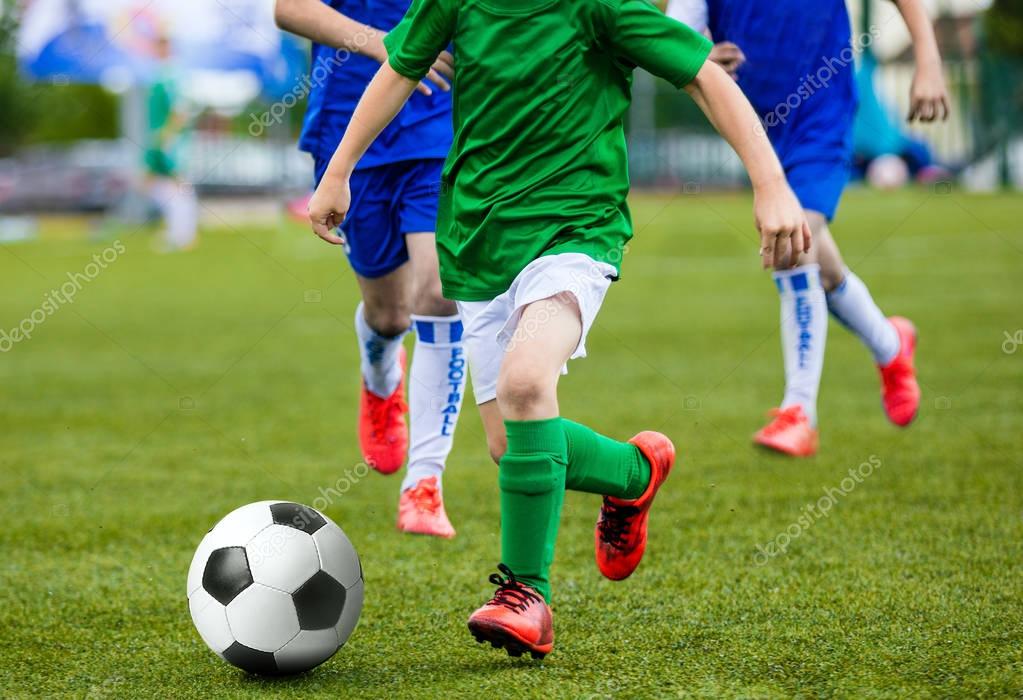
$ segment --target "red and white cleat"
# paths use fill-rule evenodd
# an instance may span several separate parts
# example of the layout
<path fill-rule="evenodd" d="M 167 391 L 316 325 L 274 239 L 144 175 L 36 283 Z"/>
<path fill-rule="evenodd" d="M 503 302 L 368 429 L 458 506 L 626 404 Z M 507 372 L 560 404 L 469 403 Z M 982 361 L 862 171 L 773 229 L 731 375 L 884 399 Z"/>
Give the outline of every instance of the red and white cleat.
<path fill-rule="evenodd" d="M 415 486 L 402 492 L 400 497 L 397 527 L 401 531 L 412 534 L 430 535 L 445 538 L 453 538 L 456 533 L 446 514 L 437 477 L 422 478 Z"/>
<path fill-rule="evenodd" d="M 649 511 L 657 492 L 668 476 L 675 461 L 675 448 L 670 439 L 659 433 L 645 430 L 628 441 L 637 447 L 650 465 L 650 482 L 645 492 L 636 500 L 626 500 L 605 496 L 601 508 L 595 531 L 595 555 L 598 568 L 604 576 L 612 580 L 621 580 L 630 576 L 640 563 L 646 548 Z"/>
<path fill-rule="evenodd" d="M 900 351 L 888 365 L 879 367 L 882 383 L 882 404 L 889 421 L 903 428 L 913 421 L 918 412 L 921 395 L 921 391 L 916 378 L 914 359 L 917 337 L 916 329 L 910 320 L 900 317 L 891 317 L 889 320 L 896 330 L 900 340 Z"/>
<path fill-rule="evenodd" d="M 499 574 L 491 574 L 489 581 L 498 587 L 492 599 L 473 613 L 468 620 L 468 628 L 478 643 L 488 642 L 495 648 L 504 648 L 510 656 L 517 657 L 529 652 L 534 659 L 541 659 L 552 650 L 554 638 L 551 611 L 545 600 L 535 589 L 517 580 L 511 570 L 503 563 L 497 567 L 507 578 L 502 579 Z"/>
<path fill-rule="evenodd" d="M 399 470 L 406 460 L 408 447 L 408 428 L 405 416 L 408 409 L 404 395 L 404 374 L 406 362 L 406 354 L 403 347 L 400 352 L 400 361 L 402 369 L 402 378 L 394 392 L 388 398 L 381 398 L 369 390 L 363 380 L 360 403 L 359 424 L 359 438 L 364 459 L 369 466 L 384 474 L 391 474 Z"/>
<path fill-rule="evenodd" d="M 811 424 L 801 406 L 795 405 L 785 409 L 775 408 L 768 413 L 774 419 L 754 435 L 753 440 L 755 444 L 788 455 L 800 457 L 814 456 L 818 450 L 819 442 L 818 432 Z"/>

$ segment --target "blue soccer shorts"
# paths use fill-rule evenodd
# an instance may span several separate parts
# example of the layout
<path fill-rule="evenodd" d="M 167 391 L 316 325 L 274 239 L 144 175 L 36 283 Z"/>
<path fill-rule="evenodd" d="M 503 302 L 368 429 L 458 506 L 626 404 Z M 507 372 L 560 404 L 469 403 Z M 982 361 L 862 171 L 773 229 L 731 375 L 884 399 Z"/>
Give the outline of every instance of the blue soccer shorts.
<path fill-rule="evenodd" d="M 341 229 L 349 262 L 355 273 L 366 278 L 378 278 L 393 271 L 408 261 L 408 251 L 405 240 L 407 234 L 435 232 L 443 159 L 412 160 L 355 170 L 350 180 L 351 194 L 350 209 Z M 318 185 L 329 163 L 329 159 L 315 157 L 315 181 Z"/>
<path fill-rule="evenodd" d="M 804 106 L 783 123 L 773 125 L 768 132 L 792 188 L 804 209 L 816 211 L 822 214 L 830 221 L 834 218 L 843 192 L 850 178 L 853 152 L 853 121 L 857 104 L 852 100 L 819 100 L 828 95 L 819 95 L 817 101 Z"/>
<path fill-rule="evenodd" d="M 819 212 L 829 221 L 833 220 L 843 192 L 850 178 L 851 162 L 840 154 L 822 153 L 809 159 L 787 164 L 783 163 L 788 180 L 797 198 L 804 209 Z"/>

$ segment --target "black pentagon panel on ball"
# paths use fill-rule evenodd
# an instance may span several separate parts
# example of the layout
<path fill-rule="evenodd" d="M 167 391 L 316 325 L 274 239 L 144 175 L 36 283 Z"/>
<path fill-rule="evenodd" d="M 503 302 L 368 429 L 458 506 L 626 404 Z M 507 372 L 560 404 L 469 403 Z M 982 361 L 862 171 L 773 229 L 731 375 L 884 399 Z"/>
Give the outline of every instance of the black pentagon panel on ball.
<path fill-rule="evenodd" d="M 227 605 L 239 594 L 253 583 L 245 549 L 241 547 L 228 547 L 215 550 L 210 554 L 203 573 L 202 586 L 211 596 L 223 605 Z"/>
<path fill-rule="evenodd" d="M 275 524 L 288 526 L 305 532 L 311 535 L 326 524 L 326 520 L 316 511 L 306 506 L 288 502 L 271 504 L 270 508 Z"/>
<path fill-rule="evenodd" d="M 346 601 L 346 590 L 340 583 L 324 571 L 320 570 L 292 594 L 301 630 L 317 630 L 335 626 L 339 620 Z"/>
<path fill-rule="evenodd" d="M 275 675 L 279 673 L 275 658 L 273 653 L 255 650 L 236 641 L 222 653 L 224 658 L 234 665 L 250 673 L 262 675 Z"/>

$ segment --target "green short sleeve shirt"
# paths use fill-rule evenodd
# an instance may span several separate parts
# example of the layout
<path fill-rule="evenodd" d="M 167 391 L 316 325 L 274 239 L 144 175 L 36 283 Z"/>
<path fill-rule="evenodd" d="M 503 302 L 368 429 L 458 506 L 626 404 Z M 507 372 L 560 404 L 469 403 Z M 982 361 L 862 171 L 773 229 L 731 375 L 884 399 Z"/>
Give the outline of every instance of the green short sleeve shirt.
<path fill-rule="evenodd" d="M 410 79 L 422 79 L 442 50 L 453 44 L 456 65 L 453 92 L 454 141 L 445 166 L 437 226 L 437 241 L 445 296 L 459 301 L 486 300 L 501 295 L 524 267 L 542 255 L 576 251 L 617 267 L 633 229 L 626 201 L 629 185 L 623 118 L 631 101 L 632 71 L 639 66 L 681 88 L 693 79 L 708 57 L 712 45 L 706 38 L 663 14 L 647 0 L 415 0 L 401 23 L 385 39 L 391 68 Z"/>

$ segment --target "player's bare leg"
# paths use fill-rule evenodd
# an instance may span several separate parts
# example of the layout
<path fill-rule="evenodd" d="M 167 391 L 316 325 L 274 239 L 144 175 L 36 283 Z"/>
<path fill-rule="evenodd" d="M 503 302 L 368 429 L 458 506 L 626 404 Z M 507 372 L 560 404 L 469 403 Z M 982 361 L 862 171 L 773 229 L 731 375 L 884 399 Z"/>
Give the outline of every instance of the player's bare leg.
<path fill-rule="evenodd" d="M 547 575 L 551 563 L 565 491 L 567 444 L 559 418 L 557 387 L 560 371 L 577 347 L 582 333 L 582 319 L 577 303 L 569 294 L 532 303 L 524 309 L 502 360 L 497 387 L 497 400 L 480 406 L 487 431 L 500 431 L 500 437 L 487 435 L 493 453 L 504 443 L 508 446 L 500 458 L 502 563 L 490 580 L 497 588 L 492 598 L 469 617 L 468 626 L 475 639 L 503 648 L 516 657 L 527 652 L 540 659 L 553 649 L 553 629 Z M 498 428 L 495 410 L 506 423 Z"/>
<path fill-rule="evenodd" d="M 407 263 L 387 274 L 373 279 L 356 274 L 363 300 L 356 310 L 355 325 L 360 347 L 361 369 L 363 384 L 360 401 L 359 434 L 363 457 L 370 466 L 384 474 L 396 472 L 405 461 L 408 445 L 408 427 L 405 419 L 406 407 L 404 392 L 404 352 L 402 341 L 411 324 L 412 266 Z"/>
<path fill-rule="evenodd" d="M 466 384 L 467 363 L 461 338 L 462 327 L 455 304 L 443 298 L 434 234 L 430 233 L 406 234 L 406 242 L 412 267 L 411 322 L 416 335 L 416 345 L 409 373 L 410 434 L 407 473 L 402 483 L 397 528 L 410 533 L 452 537 L 456 534 L 445 511 L 442 495 L 442 476 L 452 444 Z"/>
<path fill-rule="evenodd" d="M 881 378 L 882 405 L 887 417 L 896 425 L 906 426 L 913 420 L 919 407 L 920 391 L 915 373 L 914 360 L 916 341 L 916 328 L 909 320 L 901 317 L 886 317 L 874 301 L 866 285 L 845 264 L 823 216 L 813 213 L 816 221 L 810 220 L 821 245 L 818 249 L 822 283 L 825 289 L 829 311 L 840 323 L 856 335 L 871 352 L 878 367 Z"/>
<path fill-rule="evenodd" d="M 480 416 L 486 435 L 490 456 L 494 463 L 499 465 L 501 459 L 507 451 L 507 437 L 503 419 L 496 399 L 479 405 Z"/>
<path fill-rule="evenodd" d="M 770 410 L 772 420 L 753 436 L 754 444 L 788 455 L 804 457 L 816 454 L 818 447 L 818 434 L 816 428 L 816 408 L 827 333 L 827 304 L 822 279 L 822 261 L 828 261 L 837 250 L 828 251 L 828 242 L 818 239 L 824 217 L 817 213 L 808 211 L 807 216 L 813 235 L 813 247 L 801 256 L 796 266 L 789 268 L 790 260 L 784 259 L 782 267 L 774 271 L 774 280 L 781 300 L 780 313 L 781 336 L 786 383 L 784 396 L 780 407 Z"/>
<path fill-rule="evenodd" d="M 497 384 L 497 400 L 481 404 L 480 409 L 492 457 L 498 462 L 502 501 L 502 573 L 490 579 L 498 588 L 492 600 L 474 613 L 468 624 L 477 641 L 488 641 L 516 656 L 528 651 L 536 658 L 549 652 L 554 641 L 550 615 L 550 570 L 565 488 L 604 496 L 595 536 L 597 566 L 605 576 L 618 580 L 625 578 L 637 567 L 645 551 L 647 522 L 650 504 L 674 462 L 674 447 L 664 435 L 645 431 L 625 444 L 598 434 L 584 426 L 559 417 L 556 388 L 562 366 L 579 349 L 583 323 L 577 301 L 572 294 L 561 294 L 526 306 L 501 364 Z"/>
<path fill-rule="evenodd" d="M 445 512 L 442 496 L 442 472 L 451 449 L 465 385 L 466 365 L 461 340 L 462 328 L 454 304 L 442 298 L 434 234 L 425 232 L 405 235 L 410 261 L 380 278 L 357 276 L 364 299 L 357 312 L 356 325 L 359 335 L 364 383 L 360 411 L 360 437 L 366 462 L 385 475 L 399 470 L 408 457 L 408 473 L 401 486 L 397 527 L 406 532 L 452 538 L 456 534 Z M 402 340 L 410 328 L 416 332 L 417 341 L 409 376 L 409 406 L 405 403 L 404 358 Z M 409 424 L 404 416 L 409 411 Z"/>
<path fill-rule="evenodd" d="M 821 377 L 817 362 L 822 366 L 827 324 L 821 313 L 821 294 L 815 290 L 818 282 L 828 311 L 857 336 L 872 351 L 882 379 L 882 403 L 889 420 L 898 425 L 906 425 L 913 419 L 919 405 L 920 391 L 916 380 L 913 359 L 917 335 L 912 323 L 900 317 L 886 318 L 877 306 L 863 282 L 847 268 L 824 216 L 818 212 L 806 211 L 815 238 L 813 249 L 801 256 L 798 265 L 790 272 L 775 273 L 782 300 L 783 349 L 786 362 L 786 397 L 780 409 L 772 411 L 775 419 L 753 437 L 757 444 L 791 455 L 808 456 L 816 453 L 818 441 L 816 427 L 816 397 Z"/>

